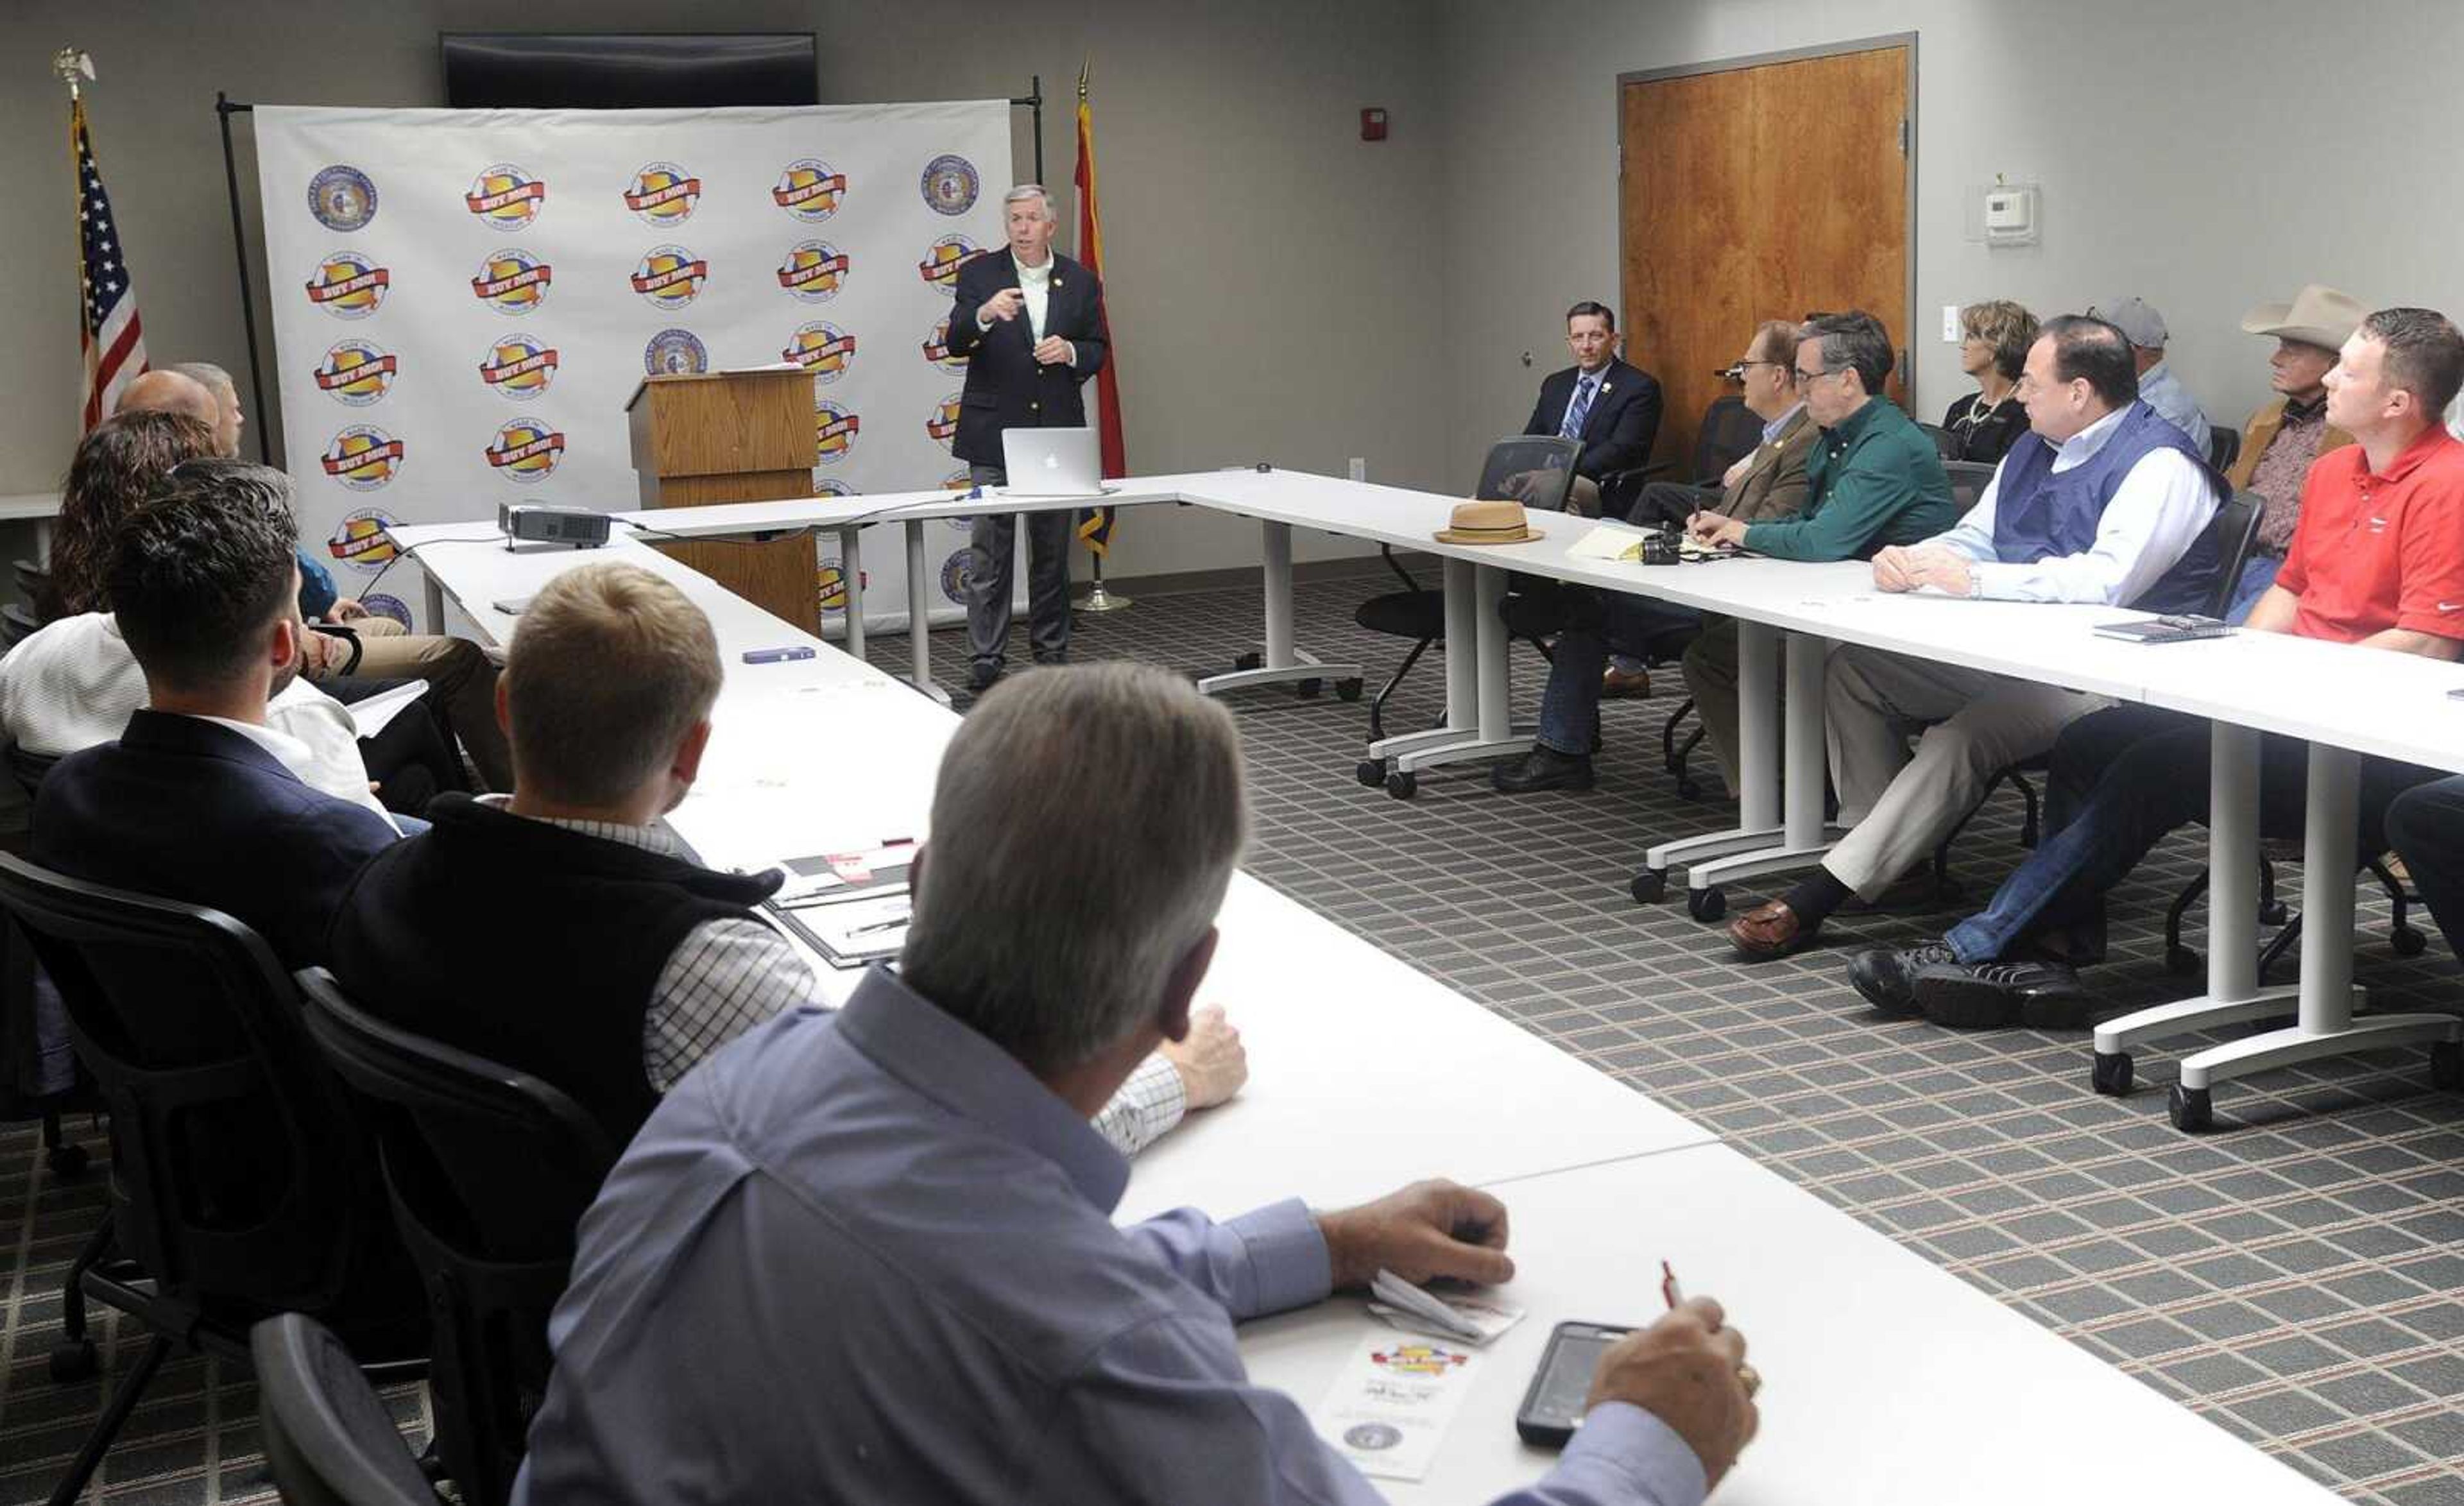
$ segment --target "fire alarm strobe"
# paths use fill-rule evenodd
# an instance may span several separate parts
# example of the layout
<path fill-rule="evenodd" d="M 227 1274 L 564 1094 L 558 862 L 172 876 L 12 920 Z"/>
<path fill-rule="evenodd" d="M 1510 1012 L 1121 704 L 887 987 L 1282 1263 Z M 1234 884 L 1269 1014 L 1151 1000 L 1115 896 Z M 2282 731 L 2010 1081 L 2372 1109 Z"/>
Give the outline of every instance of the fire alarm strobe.
<path fill-rule="evenodd" d="M 1387 135 L 1387 113 L 1383 108 L 1370 107 L 1360 111 L 1361 139 L 1366 142 L 1377 142 L 1385 140 Z"/>

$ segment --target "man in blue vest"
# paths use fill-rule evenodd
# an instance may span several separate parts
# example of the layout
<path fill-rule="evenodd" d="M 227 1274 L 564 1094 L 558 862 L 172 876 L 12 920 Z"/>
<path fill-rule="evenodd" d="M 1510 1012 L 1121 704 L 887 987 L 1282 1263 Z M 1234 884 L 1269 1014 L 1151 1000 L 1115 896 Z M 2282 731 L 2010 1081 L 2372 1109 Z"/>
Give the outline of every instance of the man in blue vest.
<path fill-rule="evenodd" d="M 2031 349 L 2017 388 L 2033 430 L 2013 445 L 1975 505 L 1954 529 L 1918 544 L 1882 549 L 1872 562 L 1876 588 L 2002 600 L 2101 603 L 2167 611 L 2205 611 L 2221 567 L 2209 525 L 2222 495 L 2218 481 L 2187 436 L 2139 399 L 2130 340 L 2103 320 L 2068 315 L 2048 321 Z M 1801 948 L 1851 895 L 1872 901 L 1926 855 L 1977 804 L 1997 769 L 2049 751 L 2063 727 L 2100 704 L 2095 697 L 1918 657 L 1850 646 L 1831 655 L 1825 686 L 1829 768 L 1848 832 L 1804 883 L 1735 919 L 1729 936 L 1747 961 L 1774 959 Z M 1911 757 L 1903 728 L 1912 721 L 1927 727 Z"/>

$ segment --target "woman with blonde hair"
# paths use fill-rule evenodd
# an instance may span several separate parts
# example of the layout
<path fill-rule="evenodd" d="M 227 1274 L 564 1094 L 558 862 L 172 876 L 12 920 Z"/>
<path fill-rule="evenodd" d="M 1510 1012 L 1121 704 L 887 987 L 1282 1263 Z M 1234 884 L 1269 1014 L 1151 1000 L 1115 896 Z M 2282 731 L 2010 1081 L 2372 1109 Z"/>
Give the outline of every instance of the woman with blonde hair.
<path fill-rule="evenodd" d="M 1962 370 L 1978 384 L 1978 392 L 1953 402 L 1941 424 L 1955 441 L 1956 452 L 1946 458 L 1995 465 L 2029 424 L 2014 389 L 2028 351 L 2038 334 L 2038 321 L 2027 308 L 2010 300 L 1992 300 L 1965 306 L 1960 312 Z"/>

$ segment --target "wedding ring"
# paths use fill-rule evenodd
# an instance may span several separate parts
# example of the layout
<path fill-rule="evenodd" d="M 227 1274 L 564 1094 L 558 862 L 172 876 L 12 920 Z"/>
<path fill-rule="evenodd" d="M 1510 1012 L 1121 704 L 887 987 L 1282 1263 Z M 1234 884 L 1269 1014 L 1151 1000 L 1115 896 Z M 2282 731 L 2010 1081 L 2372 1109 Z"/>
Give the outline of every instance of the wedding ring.
<path fill-rule="evenodd" d="M 1736 1371 L 1738 1380 L 1749 1401 L 1756 1396 L 1762 1385 L 1762 1379 L 1756 1369 L 1749 1363 L 1741 1363 Z"/>

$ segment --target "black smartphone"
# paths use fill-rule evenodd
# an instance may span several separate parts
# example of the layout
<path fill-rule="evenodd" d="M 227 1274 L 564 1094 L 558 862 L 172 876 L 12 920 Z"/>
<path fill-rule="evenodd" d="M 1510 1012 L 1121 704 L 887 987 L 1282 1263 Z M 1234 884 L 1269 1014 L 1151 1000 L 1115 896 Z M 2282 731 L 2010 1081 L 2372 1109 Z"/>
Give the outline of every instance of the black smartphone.
<path fill-rule="evenodd" d="M 1624 1327 L 1569 1320 L 1555 1326 L 1516 1415 L 1516 1429 L 1524 1441 L 1540 1447 L 1563 1448 L 1581 1425 L 1585 1405 L 1598 1360 L 1604 1352 L 1632 1330 Z"/>

